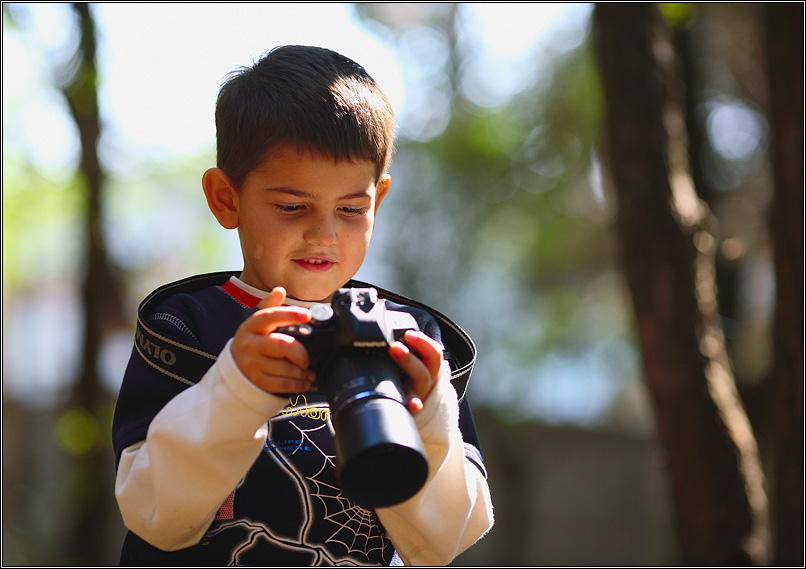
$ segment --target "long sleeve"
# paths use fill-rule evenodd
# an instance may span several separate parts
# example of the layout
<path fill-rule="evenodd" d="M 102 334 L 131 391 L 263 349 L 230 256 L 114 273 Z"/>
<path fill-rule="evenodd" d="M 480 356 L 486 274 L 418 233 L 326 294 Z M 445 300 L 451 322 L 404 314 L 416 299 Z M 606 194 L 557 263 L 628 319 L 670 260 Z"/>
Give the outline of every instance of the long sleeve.
<path fill-rule="evenodd" d="M 449 380 L 447 368 L 443 368 L 442 377 L 427 400 L 423 409 L 415 418 L 426 452 L 429 469 L 429 476 L 423 488 L 414 496 L 401 504 L 388 508 L 378 508 L 377 514 L 391 538 L 402 561 L 408 565 L 445 565 L 484 535 L 493 526 L 493 511 L 488 485 L 484 475 L 465 455 L 465 447 L 458 424 L 458 400 Z"/>
<path fill-rule="evenodd" d="M 267 435 L 267 419 L 277 414 L 287 400 L 264 392 L 255 386 L 241 373 L 233 359 L 227 343 L 220 356 L 200 382 L 177 395 L 154 417 L 145 440 L 129 447 L 122 453 L 116 480 L 116 496 L 126 527 L 156 547 L 169 551 L 197 544 L 210 525 L 222 503 L 246 474 L 263 448 Z"/>

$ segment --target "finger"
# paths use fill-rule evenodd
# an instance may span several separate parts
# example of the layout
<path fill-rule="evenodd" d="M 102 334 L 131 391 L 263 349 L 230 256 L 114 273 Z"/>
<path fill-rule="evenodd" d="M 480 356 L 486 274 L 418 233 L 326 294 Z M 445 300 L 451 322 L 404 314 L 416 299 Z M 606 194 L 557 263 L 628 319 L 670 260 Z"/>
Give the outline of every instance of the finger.
<path fill-rule="evenodd" d="M 281 334 L 273 334 L 269 337 L 254 335 L 249 335 L 241 341 L 232 345 L 233 356 L 242 372 L 251 379 L 274 377 L 312 382 L 315 376 L 313 371 L 307 369 L 308 363 L 307 350 L 299 343 L 289 336 Z"/>
<path fill-rule="evenodd" d="M 274 394 L 299 393 L 303 393 L 309 391 L 311 387 L 311 382 L 284 377 L 279 377 L 271 375 L 259 375 L 253 379 L 253 383 L 258 387 L 266 392 Z"/>
<path fill-rule="evenodd" d="M 422 332 L 412 331 L 407 331 L 404 335 L 403 340 L 407 346 L 415 351 L 427 368 L 432 377 L 437 378 L 443 360 L 443 351 L 441 345 L 433 339 Z"/>
<path fill-rule="evenodd" d="M 401 342 L 394 342 L 389 349 L 389 353 L 392 358 L 401 368 L 409 378 L 411 391 L 414 396 L 419 398 L 424 401 L 430 393 L 435 382 L 435 377 L 426 366 L 406 345 Z"/>
<path fill-rule="evenodd" d="M 276 327 L 295 324 L 308 321 L 301 316 L 308 313 L 307 309 L 299 307 L 282 306 L 286 299 L 286 290 L 282 287 L 276 287 L 263 299 L 262 299 L 254 309 L 250 317 L 260 314 L 260 319 L 251 321 L 251 331 L 255 333 L 262 333 L 267 334 L 273 331 L 271 327 Z M 270 312 L 272 316 L 267 318 L 265 312 Z M 266 309 L 273 309 L 270 311 L 266 311 Z"/>
<path fill-rule="evenodd" d="M 238 365 L 242 372 L 254 382 L 259 379 L 264 380 L 271 378 L 278 380 L 285 379 L 307 383 L 311 384 L 315 376 L 313 371 L 305 368 L 302 368 L 286 360 L 280 359 L 270 359 L 258 357 L 246 358 Z"/>
<path fill-rule="evenodd" d="M 292 337 L 281 333 L 272 333 L 268 335 L 260 333 L 251 333 L 247 330 L 239 329 L 234 336 L 231 347 L 231 351 L 237 365 L 246 376 L 254 381 L 257 376 L 270 375 L 284 376 L 313 382 L 314 373 L 307 369 L 309 365 L 308 353 L 303 344 Z M 283 362 L 282 369 L 272 368 L 275 362 Z M 244 322 L 243 327 L 248 324 Z"/>
<path fill-rule="evenodd" d="M 311 319 L 310 311 L 306 308 L 294 306 L 281 306 L 270 306 L 262 308 L 250 316 L 244 323 L 244 325 L 247 331 L 254 334 L 269 335 L 278 328 L 307 322 Z"/>
<path fill-rule="evenodd" d="M 414 396 L 410 396 L 407 400 L 407 405 L 406 403 L 407 408 L 412 415 L 416 415 L 418 413 L 423 409 L 424 405 L 422 401 L 419 397 Z"/>
<path fill-rule="evenodd" d="M 270 334 L 267 340 L 263 342 L 260 348 L 265 354 L 271 358 L 282 358 L 299 368 L 306 369 L 310 366 L 308 351 L 302 343 L 291 336 L 275 332 Z"/>
<path fill-rule="evenodd" d="M 304 345 L 290 335 L 275 332 L 267 335 L 251 333 L 237 334 L 233 340 L 232 348 L 239 361 L 248 358 L 257 360 L 268 359 L 276 359 L 285 360 L 298 367 L 304 369 L 309 366 L 308 352 Z"/>
<path fill-rule="evenodd" d="M 309 383 L 313 381 L 315 375 L 312 370 L 298 366 L 290 361 L 282 359 L 275 359 L 259 358 L 250 363 L 252 364 L 252 377 L 263 377 L 267 378 L 271 377 L 279 379 L 287 379 Z"/>
<path fill-rule="evenodd" d="M 282 287 L 275 287 L 257 306 L 258 309 L 268 308 L 280 306 L 283 304 L 286 298 L 286 290 Z"/>

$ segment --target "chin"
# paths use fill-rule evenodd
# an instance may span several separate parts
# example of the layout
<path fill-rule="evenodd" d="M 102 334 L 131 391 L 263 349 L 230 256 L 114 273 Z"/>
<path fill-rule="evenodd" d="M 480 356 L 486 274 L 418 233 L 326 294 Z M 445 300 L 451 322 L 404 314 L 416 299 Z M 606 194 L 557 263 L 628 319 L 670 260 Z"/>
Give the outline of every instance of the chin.
<path fill-rule="evenodd" d="M 289 297 L 300 301 L 311 302 L 329 303 L 338 288 L 339 287 L 330 291 L 305 289 L 296 291 L 289 291 L 288 294 Z"/>
<path fill-rule="evenodd" d="M 292 283 L 289 278 L 287 290 L 288 296 L 297 300 L 309 302 L 314 302 L 329 303 L 336 291 L 343 287 L 345 283 L 349 281 L 351 277 L 343 275 L 339 276 L 331 275 L 323 275 L 318 277 L 310 276 L 300 279 L 295 279 L 296 282 Z"/>

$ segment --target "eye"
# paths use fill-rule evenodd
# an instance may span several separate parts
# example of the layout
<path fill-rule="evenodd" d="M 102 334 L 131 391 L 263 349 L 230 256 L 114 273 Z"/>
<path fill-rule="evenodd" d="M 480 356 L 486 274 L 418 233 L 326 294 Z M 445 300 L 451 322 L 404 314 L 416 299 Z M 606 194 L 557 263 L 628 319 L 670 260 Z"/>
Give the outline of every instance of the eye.
<path fill-rule="evenodd" d="M 342 213 L 349 216 L 363 215 L 366 211 L 366 208 L 360 207 L 351 207 L 346 206 L 339 208 Z"/>
<path fill-rule="evenodd" d="M 295 213 L 303 210 L 305 206 L 297 204 L 292 205 L 282 204 L 274 204 L 276 208 L 282 212 L 287 213 Z"/>

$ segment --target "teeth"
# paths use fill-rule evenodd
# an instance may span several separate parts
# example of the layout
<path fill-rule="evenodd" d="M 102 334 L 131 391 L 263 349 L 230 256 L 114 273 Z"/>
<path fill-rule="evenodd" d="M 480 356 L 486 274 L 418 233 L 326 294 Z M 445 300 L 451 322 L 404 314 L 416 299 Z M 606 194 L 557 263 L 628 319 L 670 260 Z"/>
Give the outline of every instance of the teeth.
<path fill-rule="evenodd" d="M 307 264 L 308 263 L 317 265 L 326 263 L 327 262 L 323 260 L 311 259 L 306 259 Z"/>

